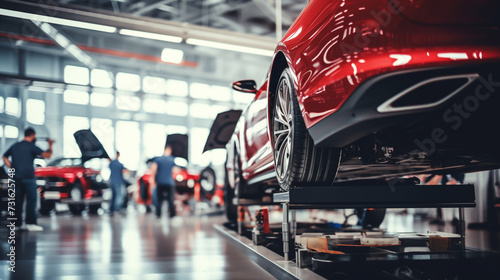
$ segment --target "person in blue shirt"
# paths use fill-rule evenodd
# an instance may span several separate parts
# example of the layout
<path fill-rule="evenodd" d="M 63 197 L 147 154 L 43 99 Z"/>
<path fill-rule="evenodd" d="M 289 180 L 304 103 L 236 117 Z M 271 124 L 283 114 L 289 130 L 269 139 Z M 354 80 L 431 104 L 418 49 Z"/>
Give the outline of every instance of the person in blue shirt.
<path fill-rule="evenodd" d="M 36 157 L 49 158 L 52 156 L 53 139 L 48 139 L 49 147 L 48 151 L 42 151 L 39 147 L 35 145 L 36 139 L 36 134 L 34 128 L 27 128 L 24 133 L 24 139 L 10 147 L 3 155 L 3 160 L 6 166 L 10 169 L 14 169 L 15 199 L 15 207 L 16 227 L 20 229 L 26 229 L 29 231 L 41 231 L 44 229 L 37 224 L 37 186 L 35 176 L 34 160 Z M 23 205 L 26 198 L 26 226 L 23 226 Z M 12 161 L 8 160 L 10 156 Z"/>
<path fill-rule="evenodd" d="M 169 216 L 172 218 L 176 216 L 174 201 L 175 189 L 175 183 L 174 179 L 172 175 L 173 172 L 178 172 L 179 168 L 175 164 L 171 146 L 167 144 L 165 148 L 163 156 L 154 158 L 151 168 L 150 184 L 154 187 L 156 184 L 156 202 L 155 213 L 158 218 L 162 217 L 161 216 L 161 211 L 162 205 L 164 200 L 168 199 L 169 212 Z"/>
<path fill-rule="evenodd" d="M 118 211 L 121 207 L 124 200 L 125 193 L 124 186 L 125 188 L 123 174 L 129 171 L 123 166 L 123 164 L 119 162 L 120 153 L 118 150 L 116 153 L 116 159 L 111 161 L 109 165 L 110 171 L 110 186 L 112 193 L 109 210 L 110 215 L 113 215 L 115 211 Z"/>

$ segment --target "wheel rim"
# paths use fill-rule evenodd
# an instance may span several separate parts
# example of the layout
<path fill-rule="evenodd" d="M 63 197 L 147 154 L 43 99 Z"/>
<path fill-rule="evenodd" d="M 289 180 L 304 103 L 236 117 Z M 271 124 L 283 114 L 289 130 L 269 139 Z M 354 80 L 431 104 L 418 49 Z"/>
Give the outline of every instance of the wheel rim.
<path fill-rule="evenodd" d="M 81 193 L 77 188 L 73 188 L 71 191 L 71 198 L 75 201 L 81 201 L 82 197 Z"/>
<path fill-rule="evenodd" d="M 277 176 L 279 181 L 283 182 L 287 172 L 290 160 L 292 140 L 292 113 L 291 90 L 291 86 L 286 79 L 282 79 L 278 88 L 276 99 L 273 130 L 275 159 L 275 167 Z"/>
<path fill-rule="evenodd" d="M 240 180 L 240 171 L 239 160 L 235 153 L 234 159 L 234 163 L 233 165 L 234 171 L 233 169 L 234 179 L 234 193 L 236 197 L 238 196 Z"/>

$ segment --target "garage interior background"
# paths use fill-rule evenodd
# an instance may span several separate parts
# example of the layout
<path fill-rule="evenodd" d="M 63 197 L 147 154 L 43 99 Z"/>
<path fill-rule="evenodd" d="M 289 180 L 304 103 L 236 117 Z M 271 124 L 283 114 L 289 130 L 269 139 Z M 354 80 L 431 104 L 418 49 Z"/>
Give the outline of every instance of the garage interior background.
<path fill-rule="evenodd" d="M 20 137 L 25 126 L 32 126 L 36 129 L 38 138 L 49 137 L 56 139 L 54 157 L 79 157 L 80 153 L 72 134 L 79 129 L 91 128 L 112 156 L 116 150 L 121 151 L 121 159 L 125 166 L 139 173 L 145 169 L 147 159 L 161 154 L 167 133 L 189 133 L 189 168 L 199 169 L 212 164 L 219 176 L 225 159 L 225 150 L 202 152 L 211 125 L 217 113 L 231 109 L 243 109 L 254 96 L 230 90 L 230 82 L 241 79 L 263 80 L 277 39 L 289 26 L 305 5 L 305 1 L 292 0 L 274 1 L 257 0 L 161 1 L 113 0 L 83 1 L 9 1 L 0 2 L 0 137 L 0 150 L 4 151 Z M 281 3 L 282 11 L 274 8 Z M 282 26 L 275 24 L 277 16 Z"/>

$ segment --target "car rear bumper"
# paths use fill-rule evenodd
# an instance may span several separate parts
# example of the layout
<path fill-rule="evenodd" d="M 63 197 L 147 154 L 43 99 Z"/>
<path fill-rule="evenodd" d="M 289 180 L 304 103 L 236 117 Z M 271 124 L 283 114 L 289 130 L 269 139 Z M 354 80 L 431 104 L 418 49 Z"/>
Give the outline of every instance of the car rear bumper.
<path fill-rule="evenodd" d="M 498 110 L 500 91 L 500 61 L 484 64 L 478 64 L 456 67 L 441 67 L 399 71 L 378 75 L 360 85 L 346 101 L 339 110 L 327 117 L 310 128 L 309 132 L 316 145 L 328 147 L 344 147 L 363 137 L 388 128 L 413 124 L 417 126 L 428 125 L 432 134 L 433 128 L 443 127 L 454 131 L 458 130 L 456 118 L 469 119 L 470 114 L 479 115 L 474 111 L 490 110 L 492 121 L 498 116 Z M 450 88 L 447 94 L 435 104 L 423 104 L 428 106 L 417 106 L 422 104 L 411 104 L 411 102 L 424 102 L 418 98 L 413 98 L 406 100 L 407 106 L 394 110 L 384 110 L 384 104 L 387 105 L 391 100 L 413 88 L 432 82 L 438 77 L 459 77 L 463 79 L 463 87 Z M 479 126 L 483 126 L 487 123 L 487 119 L 476 117 Z M 456 112 L 456 105 L 462 108 L 462 112 Z M 492 102 L 498 105 L 492 107 Z M 423 94 L 434 93 L 430 91 Z"/>

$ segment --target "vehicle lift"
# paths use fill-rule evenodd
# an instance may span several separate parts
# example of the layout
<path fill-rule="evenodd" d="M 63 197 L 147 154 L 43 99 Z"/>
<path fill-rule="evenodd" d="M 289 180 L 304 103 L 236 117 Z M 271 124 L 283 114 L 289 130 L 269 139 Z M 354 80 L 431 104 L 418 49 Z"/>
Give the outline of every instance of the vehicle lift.
<path fill-rule="evenodd" d="M 464 207 L 476 207 L 474 185 L 470 184 L 460 185 L 397 185 L 377 186 L 360 184 L 356 185 L 317 186 L 295 187 L 286 192 L 273 193 L 259 200 L 241 199 L 237 201 L 239 206 L 264 205 L 274 205 L 281 204 L 283 212 L 282 229 L 283 254 L 284 262 L 276 261 L 279 273 L 285 272 L 291 274 L 284 278 L 297 279 L 303 278 L 312 279 L 316 277 L 306 277 L 304 273 L 304 256 L 308 250 L 296 248 L 295 255 L 296 263 L 289 261 L 290 238 L 295 239 L 296 228 L 295 209 L 335 209 L 370 208 L 459 208 L 459 219 L 458 232 L 460 236 L 459 244 L 461 255 L 452 254 L 442 257 L 447 260 L 456 258 L 469 259 L 473 258 L 493 260 L 497 263 L 500 259 L 500 253 L 490 252 L 467 249 L 465 245 L 465 233 L 466 227 L 464 213 Z M 272 273 L 271 265 L 265 261 L 255 261 Z M 250 257 L 255 260 L 260 257 L 269 260 L 270 258 L 261 252 Z M 231 241 L 242 242 L 242 238 L 233 236 Z M 278 275 L 272 274 L 283 279 L 283 274 Z M 402 255 L 401 259 L 410 257 Z M 253 247 L 251 243 L 245 247 Z M 440 258 L 443 254 L 435 256 Z M 356 257 L 350 261 L 355 261 Z M 292 270 L 291 266 L 295 266 Z"/>

